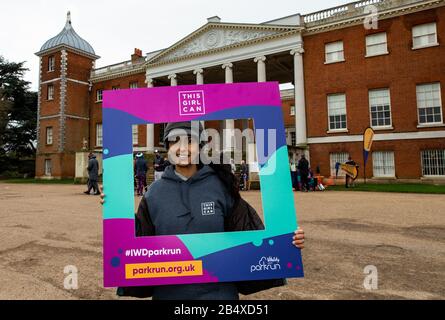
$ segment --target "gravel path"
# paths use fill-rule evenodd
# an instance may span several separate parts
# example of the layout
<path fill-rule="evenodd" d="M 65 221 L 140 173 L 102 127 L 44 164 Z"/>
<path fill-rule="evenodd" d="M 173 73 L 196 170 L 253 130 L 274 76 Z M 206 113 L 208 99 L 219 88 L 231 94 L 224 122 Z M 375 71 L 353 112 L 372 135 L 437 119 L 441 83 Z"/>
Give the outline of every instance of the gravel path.
<path fill-rule="evenodd" d="M 256 299 L 445 299 L 445 195 L 428 195 L 358 192 L 332 192 L 294 193 L 299 223 L 305 229 L 307 246 L 303 251 L 305 279 L 290 279 L 288 286 L 269 290 L 243 298 Z M 12 184 L 0 183 L 0 293 L 0 299 L 116 299 L 115 290 L 102 288 L 102 224 L 99 197 L 82 195 L 83 187 L 74 185 L 52 185 Z M 63 286 L 65 275 L 63 271 L 66 265 L 75 265 L 79 271 L 79 289 L 68 291 Z M 364 269 L 368 265 L 375 265 L 378 271 L 378 290 L 365 290 L 363 284 L 365 276 Z M 260 194 L 255 190 L 242 195 L 261 212 Z"/>

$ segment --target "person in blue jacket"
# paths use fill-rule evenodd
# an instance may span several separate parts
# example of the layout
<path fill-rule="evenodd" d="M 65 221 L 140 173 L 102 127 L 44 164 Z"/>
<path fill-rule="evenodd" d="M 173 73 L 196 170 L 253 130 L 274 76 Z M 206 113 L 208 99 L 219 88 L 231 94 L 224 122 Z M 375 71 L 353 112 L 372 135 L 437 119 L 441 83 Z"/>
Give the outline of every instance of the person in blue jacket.
<path fill-rule="evenodd" d="M 135 169 L 137 181 L 137 193 L 138 197 L 143 195 L 143 190 L 146 184 L 146 176 L 148 169 L 147 162 L 141 152 L 139 152 L 136 156 Z"/>

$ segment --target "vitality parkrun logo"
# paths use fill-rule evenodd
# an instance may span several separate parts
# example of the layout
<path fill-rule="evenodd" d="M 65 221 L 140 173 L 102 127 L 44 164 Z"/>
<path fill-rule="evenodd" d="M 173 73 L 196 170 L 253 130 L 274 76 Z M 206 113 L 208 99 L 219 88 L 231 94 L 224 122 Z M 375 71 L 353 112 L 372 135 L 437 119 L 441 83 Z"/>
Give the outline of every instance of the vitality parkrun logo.
<path fill-rule="evenodd" d="M 178 91 L 179 99 L 179 113 L 181 116 L 196 115 L 200 115 L 205 114 L 205 109 L 204 90 L 196 90 L 192 91 Z"/>
<path fill-rule="evenodd" d="M 258 261 L 260 262 L 256 265 L 251 265 L 250 272 L 269 271 L 281 270 L 281 268 L 280 261 L 278 257 L 264 257 L 264 256 Z"/>

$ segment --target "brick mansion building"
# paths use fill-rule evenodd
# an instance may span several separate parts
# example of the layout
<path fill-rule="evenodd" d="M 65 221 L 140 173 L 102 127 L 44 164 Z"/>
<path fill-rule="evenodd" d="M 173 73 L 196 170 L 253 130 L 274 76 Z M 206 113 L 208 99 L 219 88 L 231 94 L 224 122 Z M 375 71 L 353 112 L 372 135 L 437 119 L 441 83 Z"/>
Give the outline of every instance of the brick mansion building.
<path fill-rule="evenodd" d="M 93 150 L 100 155 L 102 148 L 102 121 L 101 104 L 103 91 L 149 87 L 220 83 L 277 81 L 281 84 L 292 84 L 293 89 L 281 90 L 284 119 L 290 158 L 296 159 L 303 153 L 307 154 L 313 168 L 318 166 L 323 176 L 335 175 L 335 162 L 345 162 L 350 155 L 362 167 L 363 131 L 370 126 L 376 133 L 366 169 L 366 178 L 434 181 L 445 182 L 445 0 L 367 0 L 354 2 L 305 15 L 295 14 L 258 24 L 234 23 L 221 22 L 219 16 L 211 17 L 203 26 L 167 48 L 145 54 L 136 48 L 130 60 L 96 69 L 94 64 L 98 58 L 92 46 L 74 31 L 69 14 L 65 26 L 59 34 L 45 42 L 37 54 L 40 60 L 36 178 L 64 178 L 76 176 L 76 166 L 83 163 L 83 154 Z M 163 150 L 163 124 L 148 124 L 133 127 L 134 150 L 151 153 L 156 149 Z M 244 128 L 250 124 L 240 120 L 226 120 L 209 124 L 217 128 Z"/>

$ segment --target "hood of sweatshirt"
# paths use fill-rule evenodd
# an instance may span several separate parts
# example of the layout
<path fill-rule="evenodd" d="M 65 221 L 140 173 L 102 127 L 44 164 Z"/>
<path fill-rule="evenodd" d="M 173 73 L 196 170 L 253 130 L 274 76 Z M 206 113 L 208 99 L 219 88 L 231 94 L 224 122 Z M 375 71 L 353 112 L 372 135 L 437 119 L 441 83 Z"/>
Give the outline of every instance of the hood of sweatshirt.
<path fill-rule="evenodd" d="M 185 181 L 175 173 L 175 166 L 173 165 L 169 165 L 165 170 L 163 176 L 162 174 L 162 179 L 170 180 L 180 182 L 185 182 L 191 184 L 198 182 L 202 180 L 203 180 L 209 176 L 215 175 L 216 173 L 210 166 L 206 165 L 205 165 L 200 169 L 191 177 L 187 180 Z"/>

